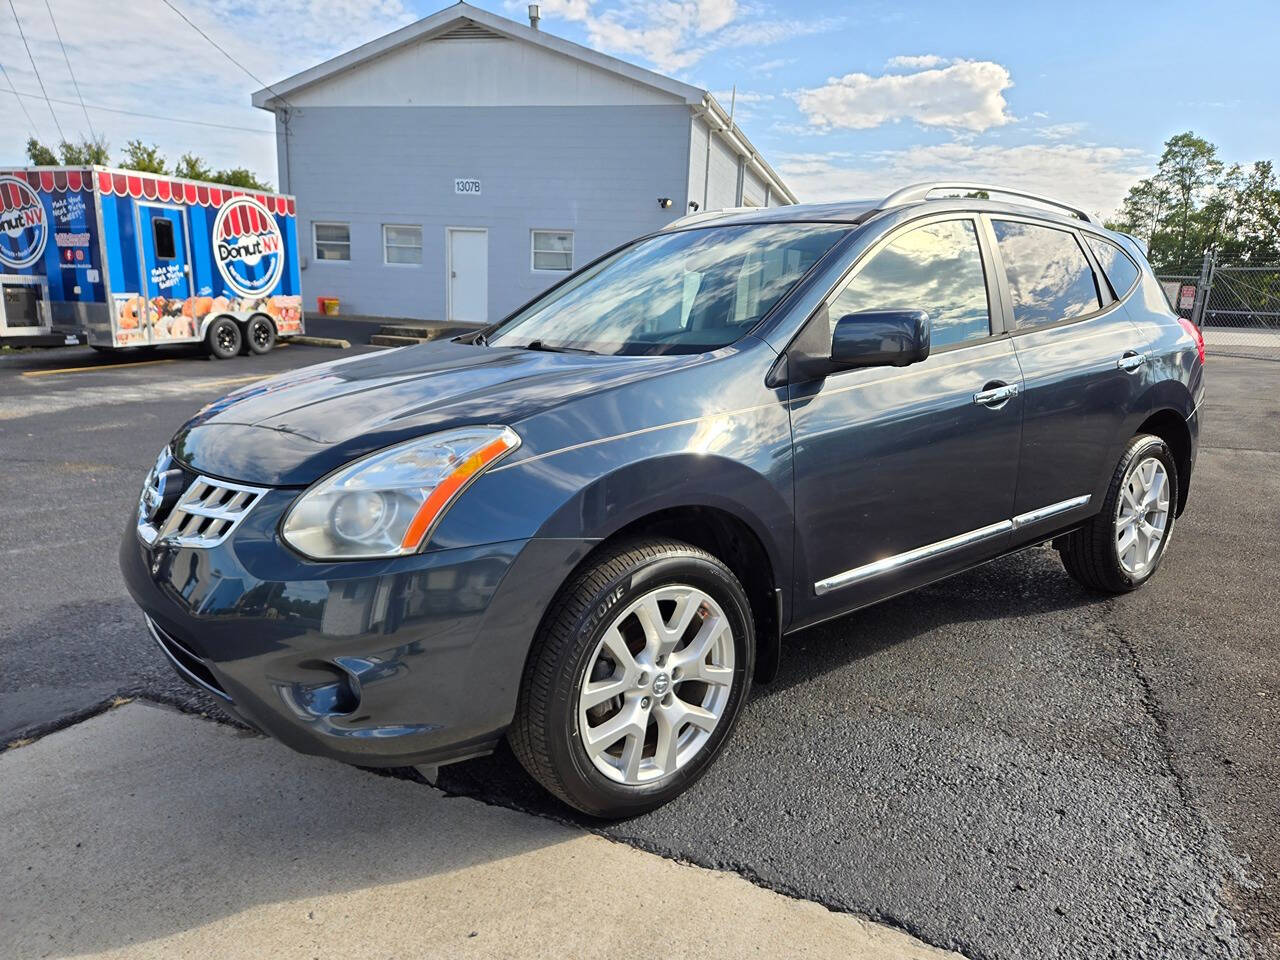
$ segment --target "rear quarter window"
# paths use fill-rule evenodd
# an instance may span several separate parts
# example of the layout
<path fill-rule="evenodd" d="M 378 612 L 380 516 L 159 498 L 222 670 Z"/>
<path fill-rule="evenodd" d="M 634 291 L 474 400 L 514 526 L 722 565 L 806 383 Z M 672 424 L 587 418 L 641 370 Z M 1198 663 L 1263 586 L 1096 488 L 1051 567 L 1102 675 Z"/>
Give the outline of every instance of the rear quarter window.
<path fill-rule="evenodd" d="M 1019 221 L 993 220 L 992 224 L 1004 265 L 1013 302 L 1015 326 L 1019 331 L 1056 323 L 1095 312 L 1101 308 L 1101 302 L 1093 270 L 1074 233 L 1066 230 Z"/>
<path fill-rule="evenodd" d="M 1108 280 L 1117 299 L 1123 298 L 1132 288 L 1136 282 L 1140 273 L 1139 267 L 1132 260 L 1118 245 L 1098 237 L 1088 236 L 1086 240 Z"/>

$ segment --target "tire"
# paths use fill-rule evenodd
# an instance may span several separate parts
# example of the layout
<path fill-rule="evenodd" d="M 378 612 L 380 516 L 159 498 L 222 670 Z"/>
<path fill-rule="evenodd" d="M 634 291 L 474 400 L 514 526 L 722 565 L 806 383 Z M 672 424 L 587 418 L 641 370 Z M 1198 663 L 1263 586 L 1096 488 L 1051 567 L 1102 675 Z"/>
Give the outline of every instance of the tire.
<path fill-rule="evenodd" d="M 754 626 L 746 593 L 732 572 L 714 556 L 685 542 L 644 538 L 606 547 L 562 588 L 545 616 L 530 653 L 508 739 L 520 763 L 547 790 L 577 810 L 598 818 L 619 819 L 656 809 L 687 789 L 708 769 L 731 732 L 750 689 L 755 650 Z M 655 610 L 664 623 L 651 633 L 670 651 L 659 661 L 654 647 L 646 646 L 641 614 L 632 609 Z M 580 700 L 590 670 L 600 691 L 615 685 L 626 692 L 588 709 Z M 629 718 L 636 723 L 611 745 L 602 735 L 592 756 L 584 738 Z M 632 656 L 629 666 L 618 652 L 621 639 Z M 687 720 L 690 703 L 703 710 L 694 722 Z M 695 679 L 692 672 L 714 678 L 714 683 Z M 688 610 L 688 630 L 677 631 Z M 659 743 L 669 748 L 659 757 Z"/>
<path fill-rule="evenodd" d="M 1135 590 L 1153 576 L 1163 558 L 1174 529 L 1179 478 L 1175 459 L 1163 440 L 1151 434 L 1139 434 L 1130 441 L 1113 473 L 1102 510 L 1083 526 L 1054 542 L 1068 574 L 1086 588 L 1103 593 L 1118 594 Z M 1129 501 L 1135 498 L 1140 505 L 1148 500 L 1141 472 L 1159 476 L 1159 470 L 1148 465 L 1155 460 L 1163 470 L 1164 478 L 1159 484 L 1164 496 L 1158 494 L 1153 502 L 1156 506 L 1155 512 L 1143 510 L 1139 522 L 1134 522 L 1136 543 L 1121 550 L 1122 543 L 1129 543 L 1127 532 L 1121 528 L 1122 516 L 1136 516 Z M 1149 531 L 1159 532 L 1152 554 L 1148 546 L 1154 534 Z M 1159 505 L 1163 499 L 1164 517 L 1158 517 Z"/>
<path fill-rule="evenodd" d="M 244 343 L 243 351 L 247 354 L 254 355 L 263 355 L 269 353 L 275 345 L 277 337 L 274 323 L 267 317 L 260 315 L 255 315 L 248 320 L 242 331 L 242 335 Z"/>
<path fill-rule="evenodd" d="M 210 324 L 206 332 L 205 340 L 208 351 L 213 358 L 221 360 L 229 359 L 237 355 L 241 348 L 243 339 L 239 325 L 229 317 L 218 317 Z"/>

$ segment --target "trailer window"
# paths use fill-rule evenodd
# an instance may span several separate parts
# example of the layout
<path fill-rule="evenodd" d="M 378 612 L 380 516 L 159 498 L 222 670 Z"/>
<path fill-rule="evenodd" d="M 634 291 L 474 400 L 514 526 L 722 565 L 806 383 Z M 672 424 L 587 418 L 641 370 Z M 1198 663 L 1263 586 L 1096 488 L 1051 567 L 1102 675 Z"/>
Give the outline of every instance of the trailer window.
<path fill-rule="evenodd" d="M 154 253 L 157 260 L 172 260 L 176 258 L 176 252 L 173 221 L 161 216 L 157 216 L 152 219 Z"/>

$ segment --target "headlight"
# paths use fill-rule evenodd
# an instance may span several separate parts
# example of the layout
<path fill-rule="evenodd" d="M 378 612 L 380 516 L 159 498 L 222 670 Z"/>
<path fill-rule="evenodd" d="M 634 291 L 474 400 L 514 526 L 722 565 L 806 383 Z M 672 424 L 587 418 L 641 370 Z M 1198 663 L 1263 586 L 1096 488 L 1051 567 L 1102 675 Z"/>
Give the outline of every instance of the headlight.
<path fill-rule="evenodd" d="M 512 429 L 495 425 L 454 429 L 391 447 L 350 464 L 309 488 L 291 507 L 281 529 L 286 543 L 312 559 L 335 560 L 396 556 L 417 552 L 452 503 L 483 471 L 520 445 L 520 438 Z"/>

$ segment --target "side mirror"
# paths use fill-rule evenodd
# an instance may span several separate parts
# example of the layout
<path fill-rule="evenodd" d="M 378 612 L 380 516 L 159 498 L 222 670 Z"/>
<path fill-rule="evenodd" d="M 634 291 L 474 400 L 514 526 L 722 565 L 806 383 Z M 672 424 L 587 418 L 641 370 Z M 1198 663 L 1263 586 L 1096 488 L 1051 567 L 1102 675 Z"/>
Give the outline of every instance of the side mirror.
<path fill-rule="evenodd" d="M 857 312 L 840 317 L 833 331 L 830 356 L 830 365 L 840 368 L 887 366 L 906 366 L 926 359 L 930 352 L 930 321 L 927 313 L 920 310 L 886 310 Z"/>

